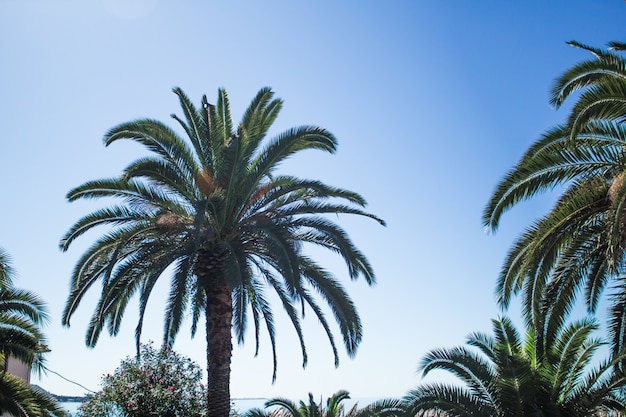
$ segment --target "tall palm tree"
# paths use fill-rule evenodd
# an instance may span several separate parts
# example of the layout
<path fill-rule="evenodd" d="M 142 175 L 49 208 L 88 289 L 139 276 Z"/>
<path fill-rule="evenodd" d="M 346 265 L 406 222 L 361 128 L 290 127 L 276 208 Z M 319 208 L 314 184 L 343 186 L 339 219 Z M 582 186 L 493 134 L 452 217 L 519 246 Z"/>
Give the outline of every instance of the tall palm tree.
<path fill-rule="evenodd" d="M 65 412 L 51 396 L 39 388 L 32 386 L 25 380 L 7 371 L 8 360 L 18 360 L 39 372 L 43 369 L 45 346 L 45 339 L 41 331 L 41 327 L 47 319 L 47 313 L 43 302 L 35 295 L 28 291 L 16 288 L 13 284 L 13 272 L 8 254 L 0 248 L 0 413 L 8 413 L 16 417 L 39 416 L 64 416 Z"/>
<path fill-rule="evenodd" d="M 463 346 L 450 349 L 436 349 L 428 353 L 421 362 L 420 366 L 424 376 L 436 369 L 449 372 L 459 379 L 462 384 L 431 383 L 422 385 L 408 392 L 403 399 L 403 413 L 394 415 L 412 416 L 505 417 L 531 416 L 550 417 L 587 417 L 622 412 L 626 404 L 623 388 L 626 384 L 626 376 L 613 365 L 626 357 L 624 352 L 589 369 L 595 351 L 602 345 L 601 341 L 590 336 L 598 326 L 591 318 L 565 325 L 563 321 L 563 315 L 549 315 L 540 328 L 528 328 L 524 340 L 519 334 L 509 319 L 505 317 L 493 321 L 494 336 L 479 332 L 468 336 L 467 343 L 470 347 Z"/>
<path fill-rule="evenodd" d="M 192 337 L 202 316 L 206 319 L 208 386 L 208 416 L 228 417 L 230 402 L 231 328 L 239 343 L 243 343 L 248 315 L 252 314 L 257 350 L 261 324 L 265 325 L 273 351 L 275 379 L 276 365 L 274 315 L 264 289 L 268 287 L 277 294 L 299 337 L 304 365 L 307 361 L 299 307 L 309 306 L 324 328 L 338 364 L 338 356 L 332 330 L 318 299 L 324 300 L 337 321 L 348 355 L 354 355 L 362 336 L 362 327 L 355 306 L 338 280 L 304 252 L 307 247 L 323 247 L 342 257 L 353 280 L 362 275 L 369 285 L 376 281 L 371 265 L 342 228 L 327 215 L 350 214 L 368 217 L 384 224 L 381 219 L 364 211 L 365 201 L 359 194 L 319 182 L 274 173 L 279 164 L 297 152 L 312 148 L 334 153 L 337 139 L 323 128 L 308 126 L 292 128 L 270 139 L 265 138 L 283 104 L 269 88 L 261 89 L 246 110 L 239 125 L 233 125 L 227 92 L 220 88 L 216 105 L 211 105 L 203 96 L 201 107 L 196 107 L 180 89 L 175 88 L 184 117 L 173 116 L 185 133 L 186 139 L 160 121 L 149 119 L 131 121 L 112 128 L 103 139 L 107 146 L 123 138 L 145 145 L 152 155 L 132 162 L 119 177 L 88 182 L 68 192 L 68 200 L 112 197 L 121 203 L 94 212 L 78 220 L 63 237 L 60 246 L 65 252 L 76 238 L 98 226 L 108 226 L 105 233 L 78 260 L 71 278 L 71 290 L 62 317 L 66 326 L 86 292 L 99 280 L 102 284 L 101 295 L 87 331 L 86 344 L 93 347 L 105 326 L 113 336 L 117 333 L 128 302 L 135 293 L 139 293 L 139 321 L 135 334 L 139 343 L 147 302 L 157 281 L 164 275 L 170 275 L 170 291 L 165 310 L 164 343 L 172 344 L 188 308 L 192 314 Z M 173 274 L 164 274 L 170 266 Z"/>
<path fill-rule="evenodd" d="M 611 313 L 611 329 L 615 352 L 621 351 L 626 341 L 626 282 L 617 278 L 623 274 L 625 266 L 624 249 L 626 245 L 626 173 L 626 128 L 624 124 L 626 113 L 626 62 L 623 57 L 613 52 L 594 49 L 575 42 L 569 42 L 574 46 L 589 50 L 595 57 L 576 65 L 557 79 L 552 94 L 551 103 L 558 107 L 574 92 L 582 89 L 566 123 L 548 131 L 530 147 L 517 164 L 499 183 L 483 214 L 483 223 L 488 229 L 497 230 L 503 213 L 520 202 L 543 192 L 556 189 L 561 191 L 561 195 L 554 207 L 549 213 L 532 224 L 514 244 L 505 261 L 499 279 L 497 289 L 500 304 L 505 308 L 515 293 L 523 290 L 526 319 L 531 321 L 540 315 L 540 309 L 559 303 L 569 306 L 574 302 L 576 294 L 583 289 L 590 313 L 595 311 L 603 291 L 609 284 L 614 286 Z M 546 305 L 539 305 L 544 290 L 551 294 Z M 613 41 L 609 46 L 616 50 L 624 50 L 626 45 Z"/>

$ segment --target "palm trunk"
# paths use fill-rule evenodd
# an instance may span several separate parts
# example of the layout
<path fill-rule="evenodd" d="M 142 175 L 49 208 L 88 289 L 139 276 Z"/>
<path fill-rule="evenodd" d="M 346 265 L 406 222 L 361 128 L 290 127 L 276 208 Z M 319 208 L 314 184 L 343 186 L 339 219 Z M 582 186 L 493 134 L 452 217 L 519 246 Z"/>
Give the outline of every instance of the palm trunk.
<path fill-rule="evenodd" d="M 207 417 L 228 417 L 230 413 L 230 367 L 232 351 L 231 329 L 232 323 L 232 303 L 231 292 L 228 285 L 210 286 L 207 291 L 206 320 L 208 386 L 207 391 Z"/>

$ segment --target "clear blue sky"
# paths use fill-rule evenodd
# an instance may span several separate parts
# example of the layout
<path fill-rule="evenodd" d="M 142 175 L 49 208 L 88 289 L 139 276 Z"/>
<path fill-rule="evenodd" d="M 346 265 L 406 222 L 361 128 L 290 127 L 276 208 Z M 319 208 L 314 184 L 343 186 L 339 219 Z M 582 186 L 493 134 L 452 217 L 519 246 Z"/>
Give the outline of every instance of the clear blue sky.
<path fill-rule="evenodd" d="M 303 371 L 294 332 L 282 317 L 278 325 L 278 380 L 271 385 L 271 357 L 266 336 L 259 357 L 253 358 L 253 336 L 233 353 L 232 396 L 305 398 L 308 392 L 325 397 L 342 388 L 355 397 L 401 396 L 420 381 L 415 365 L 430 348 L 462 344 L 468 332 L 490 329 L 490 320 L 499 314 L 493 294 L 496 277 L 507 248 L 526 225 L 550 207 L 550 198 L 537 199 L 508 213 L 497 235 L 486 234 L 481 225 L 481 212 L 497 182 L 541 132 L 565 119 L 566 110 L 556 111 L 548 106 L 548 93 L 555 76 L 588 55 L 565 44 L 569 39 L 600 47 L 610 40 L 624 40 L 625 1 L 408 1 L 241 1 L 237 2 L 140 0 L 70 1 L 0 0 L 0 245 L 12 255 L 18 275 L 17 285 L 35 291 L 47 302 L 52 320 L 46 328 L 50 349 L 48 368 L 95 391 L 103 374 L 114 370 L 122 358 L 132 354 L 136 309 L 128 308 L 121 333 L 115 339 L 104 335 L 93 350 L 83 344 L 87 321 L 98 295 L 84 300 L 69 329 L 61 327 L 60 316 L 68 291 L 70 272 L 81 251 L 92 242 L 93 234 L 82 239 L 66 254 L 57 249 L 58 240 L 73 222 L 101 203 L 66 203 L 65 192 L 87 180 L 117 175 L 125 165 L 145 152 L 140 148 L 123 142 L 104 149 L 100 138 L 112 125 L 144 116 L 170 122 L 169 113 L 180 113 L 172 87 L 180 86 L 198 103 L 203 93 L 211 100 L 219 87 L 227 88 L 236 120 L 260 87 L 271 86 L 286 103 L 273 133 L 305 123 L 326 127 L 339 138 L 339 152 L 332 156 L 313 152 L 299 155 L 282 167 L 283 171 L 359 191 L 369 202 L 368 209 L 388 221 L 387 229 L 362 219 L 340 219 L 376 269 L 379 283 L 371 289 L 362 281 L 345 283 L 361 314 L 366 335 L 355 360 L 342 353 L 340 368 L 333 368 L 330 347 L 315 320 L 307 318 L 305 335 L 309 350 L 309 366 Z M 181 331 L 174 348 L 205 366 L 205 343 L 203 334 L 191 340 L 187 326 Z M 163 297 L 151 300 L 144 340 L 161 341 Z M 84 394 L 84 390 L 50 374 L 34 382 L 58 394 Z M 347 276 L 342 264 L 324 253 L 326 264 L 339 276 Z"/>

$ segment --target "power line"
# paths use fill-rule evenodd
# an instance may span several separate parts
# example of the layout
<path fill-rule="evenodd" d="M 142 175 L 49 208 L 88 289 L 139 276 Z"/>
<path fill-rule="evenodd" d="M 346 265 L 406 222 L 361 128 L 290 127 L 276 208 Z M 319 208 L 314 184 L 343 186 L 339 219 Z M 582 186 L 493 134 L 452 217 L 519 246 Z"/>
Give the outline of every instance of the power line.
<path fill-rule="evenodd" d="M 65 377 L 59 373 L 50 369 L 42 364 L 42 367 L 45 371 L 50 372 L 58 376 L 64 380 L 80 387 L 90 392 L 95 394 L 97 392 L 88 388 L 81 384 L 71 380 Z"/>

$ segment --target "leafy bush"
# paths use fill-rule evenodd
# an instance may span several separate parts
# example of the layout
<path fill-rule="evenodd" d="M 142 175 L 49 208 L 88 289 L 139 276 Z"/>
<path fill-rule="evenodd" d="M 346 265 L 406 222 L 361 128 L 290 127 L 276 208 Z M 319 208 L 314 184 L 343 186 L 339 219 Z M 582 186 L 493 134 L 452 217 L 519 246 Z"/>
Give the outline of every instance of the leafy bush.
<path fill-rule="evenodd" d="M 114 415 L 125 417 L 172 417 L 176 416 L 195 417 L 205 415 L 206 406 L 205 389 L 202 383 L 202 371 L 199 366 L 188 358 L 184 357 L 165 347 L 157 350 L 150 344 L 141 344 L 139 357 L 127 357 L 113 373 L 102 377 L 102 390 L 88 397 L 88 400 L 79 407 L 79 416 L 90 417 L 108 417 Z"/>

